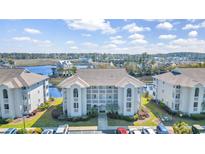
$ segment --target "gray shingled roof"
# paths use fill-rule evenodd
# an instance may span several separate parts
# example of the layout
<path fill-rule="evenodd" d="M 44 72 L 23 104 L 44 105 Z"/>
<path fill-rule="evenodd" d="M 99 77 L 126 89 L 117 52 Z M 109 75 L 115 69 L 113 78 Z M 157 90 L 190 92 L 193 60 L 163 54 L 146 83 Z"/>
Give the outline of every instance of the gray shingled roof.
<path fill-rule="evenodd" d="M 32 85 L 43 80 L 47 79 L 49 77 L 33 73 L 26 71 L 23 69 L 0 69 L 0 85 L 5 85 L 9 87 L 10 88 L 16 88 L 27 87 Z"/>
<path fill-rule="evenodd" d="M 166 82 L 175 85 L 179 85 L 187 87 L 192 87 L 198 84 L 201 84 L 205 86 L 205 68 L 177 68 L 175 71 L 179 72 L 179 74 L 175 74 L 171 72 L 166 73 L 159 75 L 154 76 L 152 77 Z"/>
<path fill-rule="evenodd" d="M 76 74 L 73 76 L 66 79 L 58 85 L 60 86 L 58 87 L 64 87 L 69 86 L 75 82 L 77 82 L 82 83 L 85 87 L 87 83 L 87 86 L 106 86 L 104 85 L 111 86 L 120 86 L 120 84 L 130 83 L 132 83 L 137 86 L 142 86 L 143 84 L 144 83 L 135 78 L 130 76 L 126 71 L 125 69 L 78 69 Z M 77 80 L 78 78 L 78 82 Z"/>

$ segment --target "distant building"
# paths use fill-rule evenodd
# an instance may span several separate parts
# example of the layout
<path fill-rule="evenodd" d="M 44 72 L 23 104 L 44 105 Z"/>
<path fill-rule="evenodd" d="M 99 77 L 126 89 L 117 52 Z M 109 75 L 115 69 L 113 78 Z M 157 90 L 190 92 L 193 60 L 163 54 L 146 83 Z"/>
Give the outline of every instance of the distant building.
<path fill-rule="evenodd" d="M 59 84 L 59 86 L 62 90 L 63 100 L 63 109 L 65 114 L 72 117 L 77 116 L 81 116 L 85 115 L 89 112 L 94 108 L 101 112 L 115 111 L 122 115 L 133 116 L 139 110 L 140 106 L 140 99 L 141 93 L 143 89 L 143 83 L 137 79 L 129 75 L 128 74 L 125 69 L 79 69 L 76 74 L 66 79 Z"/>
<path fill-rule="evenodd" d="M 10 64 L 7 60 L 0 60 L 0 68 L 11 68 L 15 65 L 13 64 L 14 65 Z"/>
<path fill-rule="evenodd" d="M 48 101 L 49 97 L 48 81 L 48 77 L 33 73 L 31 73 L 23 69 L 0 69 L 0 117 L 3 118 L 9 118 L 22 117 L 23 114 L 27 114 L 38 108 L 38 106 L 42 104 L 47 101 Z"/>
<path fill-rule="evenodd" d="M 70 76 L 71 74 L 69 70 L 73 67 L 73 64 L 68 60 L 59 60 L 56 64 L 56 68 L 52 68 L 53 72 L 53 75 L 56 76 L 61 76 L 65 77 L 66 76 Z"/>
<path fill-rule="evenodd" d="M 79 58 L 79 59 L 76 64 L 75 66 L 80 69 L 94 68 L 93 61 L 91 58 L 86 58 L 83 57 Z"/>
<path fill-rule="evenodd" d="M 152 83 L 146 83 L 144 87 L 144 92 L 148 92 L 149 96 L 153 97 L 151 98 L 155 97 L 155 93 L 154 84 Z"/>
<path fill-rule="evenodd" d="M 155 99 L 161 101 L 173 111 L 178 112 L 178 111 L 182 112 L 186 114 L 196 114 L 200 113 L 205 112 L 205 68 L 178 68 L 170 72 L 159 75 L 153 76 L 153 81 L 155 88 Z"/>

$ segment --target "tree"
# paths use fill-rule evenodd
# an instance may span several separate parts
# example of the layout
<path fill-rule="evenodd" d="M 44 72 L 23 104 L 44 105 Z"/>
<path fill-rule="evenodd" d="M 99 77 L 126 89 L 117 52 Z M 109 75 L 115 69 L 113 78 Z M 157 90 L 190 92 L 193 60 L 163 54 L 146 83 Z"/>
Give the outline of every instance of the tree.
<path fill-rule="evenodd" d="M 190 134 L 191 133 L 191 129 L 187 123 L 183 122 L 178 122 L 173 125 L 174 133 L 179 134 Z"/>

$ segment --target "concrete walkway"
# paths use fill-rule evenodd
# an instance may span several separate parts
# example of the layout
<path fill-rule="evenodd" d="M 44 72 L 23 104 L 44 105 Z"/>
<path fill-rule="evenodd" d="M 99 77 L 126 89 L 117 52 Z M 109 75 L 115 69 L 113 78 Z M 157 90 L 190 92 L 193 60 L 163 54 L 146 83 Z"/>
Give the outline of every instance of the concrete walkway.
<path fill-rule="evenodd" d="M 98 130 L 107 130 L 108 129 L 108 125 L 107 114 L 105 113 L 99 113 L 98 116 Z"/>

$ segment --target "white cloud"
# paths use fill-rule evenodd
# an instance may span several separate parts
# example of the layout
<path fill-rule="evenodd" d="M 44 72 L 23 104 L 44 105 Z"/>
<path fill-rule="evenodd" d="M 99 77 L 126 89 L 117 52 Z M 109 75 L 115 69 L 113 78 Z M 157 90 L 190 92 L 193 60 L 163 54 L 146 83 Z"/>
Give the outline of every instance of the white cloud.
<path fill-rule="evenodd" d="M 130 39 L 144 39 L 144 35 L 135 33 L 135 34 L 129 36 Z"/>
<path fill-rule="evenodd" d="M 31 34 L 40 34 L 42 32 L 40 30 L 31 28 L 24 28 L 24 31 Z"/>
<path fill-rule="evenodd" d="M 16 41 L 23 41 L 21 42 L 26 41 L 33 43 L 37 45 L 44 45 L 48 46 L 52 44 L 50 40 L 39 40 L 30 38 L 30 37 L 23 36 L 21 37 L 13 37 L 12 39 Z"/>
<path fill-rule="evenodd" d="M 102 47 L 106 49 L 113 48 L 117 48 L 117 45 L 113 44 L 107 44 Z"/>
<path fill-rule="evenodd" d="M 138 43 L 141 44 L 146 44 L 147 42 L 148 41 L 144 40 L 144 35 L 135 33 L 135 34 L 129 36 L 129 39 L 132 39 L 131 43 L 134 44 Z"/>
<path fill-rule="evenodd" d="M 29 37 L 23 36 L 21 37 L 14 37 L 11 39 L 18 41 L 30 41 L 32 39 Z"/>
<path fill-rule="evenodd" d="M 176 38 L 176 35 L 169 34 L 167 35 L 161 35 L 160 34 L 159 39 L 164 40 L 171 40 Z"/>
<path fill-rule="evenodd" d="M 84 37 L 91 37 L 91 34 L 84 33 L 80 34 Z"/>
<path fill-rule="evenodd" d="M 75 42 L 71 40 L 68 40 L 67 42 L 66 40 L 66 44 L 75 44 Z"/>
<path fill-rule="evenodd" d="M 76 46 L 70 46 L 69 49 L 74 50 L 80 49 Z"/>
<path fill-rule="evenodd" d="M 122 36 L 118 35 L 116 36 L 114 36 L 110 37 L 111 43 L 116 44 L 117 45 L 126 43 L 126 41 L 125 40 L 121 40 L 123 39 Z"/>
<path fill-rule="evenodd" d="M 193 30 L 191 29 L 195 30 L 201 28 L 205 28 L 205 21 L 202 22 L 198 24 L 187 24 L 181 29 L 186 30 Z"/>
<path fill-rule="evenodd" d="M 144 31 L 148 31 L 152 30 L 148 27 L 141 27 L 136 25 L 136 23 L 133 23 L 131 24 L 126 25 L 121 29 L 126 30 L 127 30 L 131 33 L 140 32 Z"/>
<path fill-rule="evenodd" d="M 83 43 L 82 44 L 82 45 L 87 47 L 90 48 L 95 48 L 99 46 L 95 43 L 89 42 L 85 42 Z"/>
<path fill-rule="evenodd" d="M 192 31 L 187 34 L 191 37 L 196 37 L 198 34 L 198 32 L 196 31 Z"/>
<path fill-rule="evenodd" d="M 184 30 L 197 29 L 201 27 L 199 25 L 187 24 L 182 28 Z"/>
<path fill-rule="evenodd" d="M 118 35 L 116 36 L 111 36 L 110 38 L 111 40 L 122 39 L 122 36 Z"/>
<path fill-rule="evenodd" d="M 103 34 L 108 33 L 106 34 L 111 34 L 116 33 L 116 30 L 110 25 L 109 21 L 106 21 L 103 19 L 96 20 L 90 19 L 91 20 L 87 19 L 76 19 L 74 20 L 65 20 L 69 28 L 71 28 L 77 30 L 82 30 L 95 31 L 99 30 L 102 31 Z"/>
<path fill-rule="evenodd" d="M 171 30 L 173 27 L 173 25 L 171 23 L 167 22 L 162 22 L 164 23 L 159 23 L 156 27 L 159 29 Z"/>

